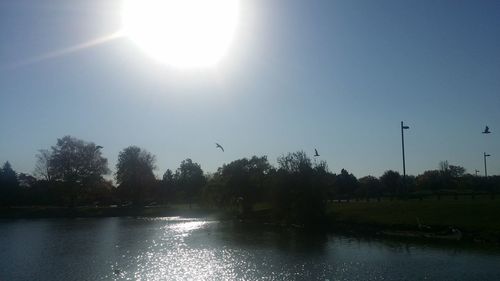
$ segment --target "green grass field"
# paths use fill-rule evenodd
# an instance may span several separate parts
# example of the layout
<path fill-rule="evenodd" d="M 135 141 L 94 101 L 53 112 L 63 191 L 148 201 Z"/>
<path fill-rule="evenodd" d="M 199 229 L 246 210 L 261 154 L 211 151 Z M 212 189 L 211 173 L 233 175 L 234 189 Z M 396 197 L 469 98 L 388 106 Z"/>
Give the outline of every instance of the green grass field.
<path fill-rule="evenodd" d="M 500 233 L 500 200 L 493 200 L 483 198 L 474 200 L 468 199 L 425 200 L 423 201 L 413 200 L 398 200 L 390 201 L 388 200 L 364 202 L 354 202 L 330 203 L 328 207 L 328 215 L 336 222 L 372 225 L 402 227 L 418 227 L 418 221 L 423 225 L 439 228 L 451 226 L 465 231 L 474 232 Z"/>

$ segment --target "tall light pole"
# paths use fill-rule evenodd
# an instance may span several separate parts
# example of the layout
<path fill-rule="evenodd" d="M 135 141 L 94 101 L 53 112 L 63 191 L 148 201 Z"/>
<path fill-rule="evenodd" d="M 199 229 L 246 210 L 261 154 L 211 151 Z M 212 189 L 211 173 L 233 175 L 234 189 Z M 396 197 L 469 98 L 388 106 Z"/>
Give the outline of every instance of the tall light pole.
<path fill-rule="evenodd" d="M 487 177 L 487 164 L 486 157 L 492 156 L 490 154 L 486 154 L 484 151 L 483 155 L 484 161 L 485 173 L 485 177 Z"/>
<path fill-rule="evenodd" d="M 403 168 L 403 180 L 405 180 L 406 175 L 405 162 L 405 158 L 404 141 L 404 131 L 405 129 L 409 129 L 409 126 L 405 126 L 402 120 L 401 122 L 401 132 L 402 146 L 402 150 Z"/>

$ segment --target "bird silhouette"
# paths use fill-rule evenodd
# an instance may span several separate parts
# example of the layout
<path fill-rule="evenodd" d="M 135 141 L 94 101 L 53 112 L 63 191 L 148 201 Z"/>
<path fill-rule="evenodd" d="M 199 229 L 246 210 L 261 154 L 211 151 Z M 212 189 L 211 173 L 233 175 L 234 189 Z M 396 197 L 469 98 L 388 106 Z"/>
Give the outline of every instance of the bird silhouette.
<path fill-rule="evenodd" d="M 220 148 L 224 153 L 224 149 L 220 144 L 216 143 L 215 143 L 216 144 L 216 148 Z"/>
<path fill-rule="evenodd" d="M 490 134 L 491 132 L 490 133 L 489 128 L 487 125 L 482 133 L 485 134 Z"/>
<path fill-rule="evenodd" d="M 102 149 L 103 147 L 99 145 L 98 145 L 94 148 L 97 150 L 98 149 Z"/>
<path fill-rule="evenodd" d="M 314 157 L 316 157 L 320 156 L 318 153 L 317 149 L 315 147 L 315 153 Z"/>

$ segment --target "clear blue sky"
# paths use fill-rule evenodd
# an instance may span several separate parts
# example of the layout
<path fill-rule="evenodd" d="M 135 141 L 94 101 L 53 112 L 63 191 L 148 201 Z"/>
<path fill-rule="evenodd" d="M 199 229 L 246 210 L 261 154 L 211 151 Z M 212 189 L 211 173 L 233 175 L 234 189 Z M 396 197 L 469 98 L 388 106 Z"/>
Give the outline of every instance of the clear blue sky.
<path fill-rule="evenodd" d="M 411 126 L 406 132 L 407 173 L 414 174 L 437 168 L 439 161 L 448 160 L 450 164 L 462 165 L 472 174 L 476 168 L 483 173 L 483 150 L 492 155 L 488 160 L 488 174 L 500 174 L 500 0 L 480 1 L 440 0 L 436 1 L 366 0 L 347 1 L 259 0 L 244 1 L 235 40 L 217 69 L 182 71 L 154 62 L 128 39 L 122 38 L 64 55 L 37 60 L 41 56 L 113 33 L 120 28 L 120 1 L 17 0 L 0 2 L 0 162 L 9 160 L 17 172 L 33 172 L 37 150 L 55 145 L 57 138 L 68 135 L 100 144 L 113 170 L 120 150 L 130 145 L 141 146 L 157 156 L 158 176 L 168 168 L 175 169 L 183 159 L 190 158 L 199 163 L 205 171 L 212 172 L 224 163 L 243 157 L 267 155 L 272 163 L 283 153 L 303 150 L 312 155 L 316 147 L 333 172 L 345 168 L 359 177 L 369 175 L 379 176 L 387 169 L 401 170 L 400 120 Z M 486 124 L 493 133 L 489 135 L 480 134 Z M 224 154 L 215 148 L 216 141 L 226 148 Z"/>

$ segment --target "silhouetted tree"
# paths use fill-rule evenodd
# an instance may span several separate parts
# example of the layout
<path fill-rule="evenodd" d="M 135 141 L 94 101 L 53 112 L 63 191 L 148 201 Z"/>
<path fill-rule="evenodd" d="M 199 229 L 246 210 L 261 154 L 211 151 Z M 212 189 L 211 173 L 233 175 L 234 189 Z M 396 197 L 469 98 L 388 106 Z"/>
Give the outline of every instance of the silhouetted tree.
<path fill-rule="evenodd" d="M 19 184 L 16 172 L 12 168 L 9 162 L 7 161 L 0 170 L 0 203 L 4 206 L 10 206 L 15 204 L 19 190 Z"/>
<path fill-rule="evenodd" d="M 173 198 L 175 191 L 175 183 L 174 174 L 171 169 L 167 169 L 165 173 L 163 175 L 161 182 L 159 186 L 159 190 L 158 192 L 161 199 L 162 203 L 168 203 L 168 202 L 173 200 Z"/>
<path fill-rule="evenodd" d="M 37 180 L 36 178 L 28 174 L 22 173 L 21 172 L 18 176 L 18 178 L 19 186 L 22 188 L 30 188 L 34 186 L 36 184 Z"/>
<path fill-rule="evenodd" d="M 448 161 L 444 160 L 446 161 L 440 161 L 439 164 L 439 170 L 442 172 L 447 172 L 449 168 L 449 164 Z"/>
<path fill-rule="evenodd" d="M 63 184 L 69 195 L 69 200 L 70 206 L 74 206 L 77 202 L 78 197 L 84 195 L 85 192 L 88 192 L 103 180 L 103 175 L 108 174 L 109 170 L 107 166 L 107 159 L 102 157 L 100 149 L 93 143 L 84 141 L 70 136 L 66 136 L 57 140 L 56 145 L 51 147 L 52 151 L 50 157 L 48 171 L 50 171 L 49 179 Z"/>
<path fill-rule="evenodd" d="M 401 192 L 402 184 L 402 178 L 400 174 L 396 171 L 391 170 L 387 170 L 380 178 L 380 181 L 383 187 L 384 191 L 392 195 L 398 194 Z"/>
<path fill-rule="evenodd" d="M 459 178 L 465 175 L 466 171 L 467 170 L 463 167 L 456 165 L 458 166 L 453 165 L 449 165 L 449 172 L 451 176 L 451 177 L 455 178 Z"/>
<path fill-rule="evenodd" d="M 290 223 L 294 223 L 312 226 L 320 226 L 320 222 L 324 217 L 326 209 L 325 187 L 316 185 L 319 181 L 314 179 L 316 175 L 325 175 L 329 172 L 323 170 L 326 168 L 323 164 L 316 169 L 312 166 L 310 158 L 302 151 L 287 154 L 278 158 L 278 162 L 279 168 L 276 174 L 276 183 L 273 194 L 273 208 L 275 217 Z"/>
<path fill-rule="evenodd" d="M 341 173 L 337 175 L 335 179 L 334 186 L 335 194 L 340 197 L 350 198 L 354 195 L 355 191 L 358 187 L 358 181 L 355 176 L 344 169 L 341 169 Z"/>
<path fill-rule="evenodd" d="M 179 168 L 176 170 L 175 177 L 175 181 L 180 190 L 183 195 L 183 199 L 189 203 L 190 209 L 193 202 L 199 198 L 196 198 L 200 195 L 202 187 L 206 184 L 206 179 L 204 176 L 203 171 L 198 163 L 193 162 L 190 158 L 182 161 Z"/>
<path fill-rule="evenodd" d="M 148 192 L 155 183 L 155 177 L 153 172 L 156 168 L 155 163 L 155 156 L 145 150 L 135 146 L 130 146 L 120 151 L 118 158 L 118 163 L 115 165 L 117 170 L 115 176 L 119 192 L 122 199 L 130 201 L 135 205 L 141 205 L 143 204 Z"/>
<path fill-rule="evenodd" d="M 36 162 L 34 171 L 34 175 L 40 179 L 43 179 L 47 181 L 51 181 L 52 177 L 51 176 L 50 166 L 51 168 L 50 162 L 52 155 L 51 151 L 42 148 L 36 156 Z"/>
<path fill-rule="evenodd" d="M 441 171 L 435 170 L 429 170 L 427 171 L 426 171 L 422 174 L 417 176 L 416 180 L 417 188 L 423 190 L 437 191 L 438 190 L 443 188 L 443 176 Z"/>
<path fill-rule="evenodd" d="M 93 187 L 95 188 L 90 189 L 89 192 L 85 193 L 86 197 L 87 198 L 85 198 L 88 203 L 92 203 L 94 205 L 108 205 L 113 204 L 114 200 L 113 199 L 113 193 L 115 190 L 115 188 L 111 180 L 104 180 L 99 182 Z"/>
<path fill-rule="evenodd" d="M 231 202 L 232 202 L 230 193 L 228 192 L 227 187 L 221 173 L 222 168 L 220 167 L 217 172 L 211 175 L 207 176 L 207 182 L 202 191 L 202 202 L 205 206 L 210 207 L 227 207 L 231 206 Z"/>
<path fill-rule="evenodd" d="M 251 159 L 244 158 L 240 159 L 223 166 L 218 173 L 218 179 L 222 184 L 224 189 L 219 191 L 224 193 L 225 202 L 230 204 L 235 203 L 241 205 L 244 217 L 252 210 L 252 206 L 260 199 L 262 199 L 264 191 L 264 186 L 267 176 L 272 168 L 268 161 L 266 156 L 258 157 L 254 155 Z"/>
<path fill-rule="evenodd" d="M 406 193 L 410 193 L 413 192 L 417 190 L 416 181 L 416 177 L 413 175 L 406 175 L 406 180 L 405 178 L 404 187 L 402 188 L 406 189 L 402 192 Z"/>
<path fill-rule="evenodd" d="M 297 151 L 299 152 L 291 153 L 278 157 L 277 161 L 280 170 L 284 171 L 290 174 L 297 173 L 304 173 L 308 171 L 312 170 L 311 160 L 304 151 Z"/>
<path fill-rule="evenodd" d="M 450 190 L 453 189 L 457 189 L 460 184 L 460 179 L 465 173 L 466 169 L 460 166 L 450 165 L 449 166 L 448 161 L 441 161 L 439 164 L 441 176 L 440 188 L 438 189 L 446 189 Z"/>
<path fill-rule="evenodd" d="M 377 197 L 381 196 L 382 190 L 382 185 L 380 181 L 376 177 L 370 176 L 366 176 L 361 178 L 360 177 L 359 182 L 358 197 L 364 197 L 366 198 Z"/>

